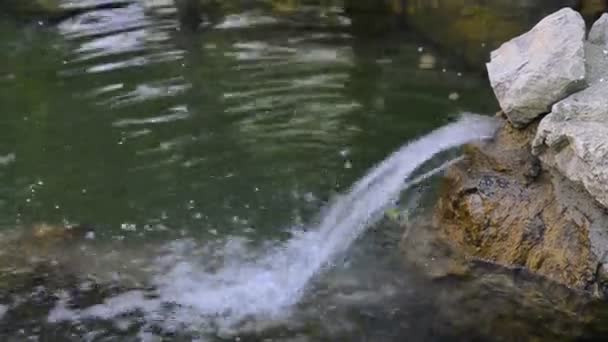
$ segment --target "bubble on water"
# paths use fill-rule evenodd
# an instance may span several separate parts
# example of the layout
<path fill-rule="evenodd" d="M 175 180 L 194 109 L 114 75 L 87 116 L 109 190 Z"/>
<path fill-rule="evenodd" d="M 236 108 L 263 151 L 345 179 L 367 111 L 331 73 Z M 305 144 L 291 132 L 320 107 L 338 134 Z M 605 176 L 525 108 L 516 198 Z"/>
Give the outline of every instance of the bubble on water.
<path fill-rule="evenodd" d="M 122 223 L 120 227 L 122 231 L 128 231 L 132 232 L 137 230 L 137 228 L 136 224 L 130 223 Z"/>
<path fill-rule="evenodd" d="M 313 202 L 317 200 L 316 196 L 311 192 L 308 192 L 304 194 L 304 197 L 303 197 L 306 202 Z"/>
<path fill-rule="evenodd" d="M 423 52 L 424 50 L 424 48 L 422 47 L 418 47 L 417 51 L 419 52 Z"/>
<path fill-rule="evenodd" d="M 460 96 L 457 92 L 454 92 L 450 93 L 448 97 L 450 101 L 455 101 L 459 100 Z"/>
<path fill-rule="evenodd" d="M 187 203 L 187 209 L 191 210 L 195 208 L 195 201 L 193 200 L 189 200 Z"/>
<path fill-rule="evenodd" d="M 95 233 L 92 231 L 90 231 L 85 234 L 85 239 L 91 240 L 95 239 Z"/>
<path fill-rule="evenodd" d="M 434 69 L 437 61 L 436 57 L 431 54 L 427 53 L 420 55 L 419 66 L 420 69 L 427 70 Z"/>
<path fill-rule="evenodd" d="M 209 229 L 208 232 L 212 235 L 218 235 L 218 231 L 215 229 Z"/>
<path fill-rule="evenodd" d="M 352 162 L 348 161 L 346 161 L 344 165 L 344 168 L 347 169 L 351 169 L 353 165 L 352 166 Z"/>

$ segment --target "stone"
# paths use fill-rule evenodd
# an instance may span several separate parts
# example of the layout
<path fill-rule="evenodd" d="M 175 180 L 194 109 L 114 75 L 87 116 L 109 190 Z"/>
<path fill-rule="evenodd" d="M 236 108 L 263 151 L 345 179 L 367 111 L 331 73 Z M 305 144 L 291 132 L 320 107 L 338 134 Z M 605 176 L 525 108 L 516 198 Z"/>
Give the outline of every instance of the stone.
<path fill-rule="evenodd" d="M 530 31 L 505 43 L 499 48 L 491 53 L 491 60 L 487 65 L 488 74 L 492 87 L 502 109 L 514 127 L 524 127 L 541 115 L 549 112 L 553 104 L 569 95 L 586 87 L 585 74 L 585 22 L 580 14 L 571 9 L 565 8 L 543 19 Z"/>
<path fill-rule="evenodd" d="M 553 170 L 540 168 L 538 159 L 531 152 L 531 142 L 536 132 L 536 124 L 529 125 L 524 129 L 517 129 L 504 121 L 494 140 L 489 143 L 466 145 L 464 161 L 449 168 L 444 177 L 439 199 L 434 212 L 433 223 L 445 241 L 466 256 L 509 267 L 523 268 L 569 287 L 605 296 L 602 274 L 606 273 L 605 260 L 608 255 L 608 237 L 603 227 L 608 227 L 608 216 L 589 194 L 580 187 Z"/>
<path fill-rule="evenodd" d="M 604 13 L 594 24 L 591 29 L 589 33 L 588 40 L 591 43 L 599 45 L 605 47 L 603 48 L 608 48 L 608 13 Z"/>
<path fill-rule="evenodd" d="M 582 185 L 596 201 L 604 207 L 608 209 L 608 58 L 603 55 L 602 48 L 589 43 L 587 50 L 590 87 L 582 91 L 572 95 L 554 105 L 550 114 L 543 118 L 539 126 L 534 140 L 532 152 L 539 157 L 545 167 L 554 169 L 572 182 Z"/>

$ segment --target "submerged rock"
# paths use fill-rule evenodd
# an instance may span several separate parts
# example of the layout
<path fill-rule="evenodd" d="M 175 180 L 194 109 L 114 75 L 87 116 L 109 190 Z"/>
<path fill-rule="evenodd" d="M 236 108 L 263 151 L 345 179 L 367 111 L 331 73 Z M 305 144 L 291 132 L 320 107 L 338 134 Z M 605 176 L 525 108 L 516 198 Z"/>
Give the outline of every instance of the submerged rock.
<path fill-rule="evenodd" d="M 573 10 L 565 8 L 543 19 L 530 31 L 504 44 L 491 54 L 491 60 L 487 65 L 490 81 L 501 107 L 512 124 L 517 127 L 524 127 L 542 114 L 549 112 L 551 105 L 576 91 L 583 89 L 586 85 L 584 55 L 585 23 L 581 15 Z"/>
<path fill-rule="evenodd" d="M 603 258 L 608 250 L 607 240 L 596 236 L 604 227 L 608 227 L 608 217 L 589 195 L 558 174 L 542 170 L 538 161 L 531 152 L 530 144 L 535 132 L 534 124 L 523 130 L 516 130 L 505 122 L 493 142 L 482 145 L 471 145 L 467 147 L 465 161 L 449 169 L 444 179 L 443 190 L 435 211 L 434 224 L 448 243 L 469 256 L 511 267 L 524 267 L 535 273 L 576 289 L 593 291 L 603 288 Z"/>

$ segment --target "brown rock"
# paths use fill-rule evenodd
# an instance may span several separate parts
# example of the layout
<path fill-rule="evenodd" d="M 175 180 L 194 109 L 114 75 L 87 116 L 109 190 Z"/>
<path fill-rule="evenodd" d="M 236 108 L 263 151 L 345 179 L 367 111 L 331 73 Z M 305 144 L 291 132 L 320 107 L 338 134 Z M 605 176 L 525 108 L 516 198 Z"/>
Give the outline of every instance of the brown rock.
<path fill-rule="evenodd" d="M 598 276 L 603 268 L 590 243 L 589 233 L 593 226 L 606 220 L 606 216 L 588 195 L 558 175 L 541 169 L 540 164 L 530 151 L 530 142 L 534 136 L 536 125 L 530 126 L 524 130 L 516 130 L 504 123 L 493 142 L 465 147 L 466 159 L 447 170 L 441 195 L 435 211 L 433 220 L 441 235 L 453 246 L 467 255 L 511 267 L 523 267 L 558 282 L 577 289 L 594 290 L 600 281 Z"/>

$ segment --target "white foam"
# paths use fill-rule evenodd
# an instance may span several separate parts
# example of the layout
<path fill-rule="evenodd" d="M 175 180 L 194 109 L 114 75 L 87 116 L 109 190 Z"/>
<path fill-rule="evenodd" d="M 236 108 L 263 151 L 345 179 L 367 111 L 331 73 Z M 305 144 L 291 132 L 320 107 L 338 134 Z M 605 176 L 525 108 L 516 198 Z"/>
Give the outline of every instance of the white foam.
<path fill-rule="evenodd" d="M 10 153 L 6 155 L 0 155 L 0 166 L 2 166 L 7 165 L 12 163 L 16 160 L 16 156 L 15 153 Z"/>
<path fill-rule="evenodd" d="M 155 261 L 155 275 L 151 281 L 156 289 L 155 298 L 148 298 L 142 291 L 132 291 L 107 299 L 104 303 L 80 310 L 72 310 L 64 298 L 60 299 L 48 318 L 51 322 L 73 319 L 94 318 L 110 319 L 134 311 L 140 311 L 149 322 L 155 322 L 167 329 L 177 329 L 181 326 L 194 324 L 200 327 L 213 327 L 220 330 L 232 330 L 248 319 L 280 320 L 288 316 L 290 310 L 303 296 L 310 282 L 322 269 L 331 266 L 332 260 L 345 251 L 368 227 L 382 217 L 384 210 L 393 205 L 403 190 L 413 182 L 405 182 L 416 169 L 438 153 L 474 140 L 493 135 L 497 123 L 491 118 L 465 114 L 460 120 L 445 126 L 403 147 L 374 168 L 345 194 L 339 197 L 323 212 L 316 225 L 312 225 L 308 230 L 294 232 L 292 238 L 283 243 L 255 248 L 242 238 L 225 240 L 222 246 L 202 246 L 191 240 L 175 241 L 167 246 L 164 255 Z"/>

